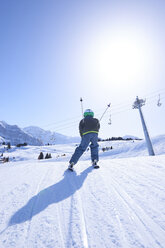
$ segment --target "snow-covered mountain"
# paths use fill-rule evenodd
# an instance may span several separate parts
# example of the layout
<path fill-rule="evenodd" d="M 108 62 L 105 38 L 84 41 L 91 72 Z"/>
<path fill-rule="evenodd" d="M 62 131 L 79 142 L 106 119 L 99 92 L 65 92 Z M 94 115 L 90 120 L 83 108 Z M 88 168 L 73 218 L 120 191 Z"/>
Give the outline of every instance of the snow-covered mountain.
<path fill-rule="evenodd" d="M 4 138 L 0 136 L 0 144 L 1 144 L 6 141 L 5 140 Z"/>
<path fill-rule="evenodd" d="M 34 137 L 25 132 L 20 128 L 16 125 L 10 125 L 8 124 L 4 121 L 0 121 L 0 141 L 1 143 L 5 141 L 6 142 L 10 142 L 12 146 L 13 145 L 16 145 L 22 143 L 27 143 L 29 145 L 42 145 L 42 142 L 37 139 Z"/>
<path fill-rule="evenodd" d="M 24 131 L 37 139 L 38 139 L 44 144 L 63 144 L 79 142 L 80 140 L 80 138 L 78 137 L 71 137 L 67 136 L 54 132 L 48 131 L 36 126 L 28 126 L 30 127 L 26 127 L 23 129 Z"/>
<path fill-rule="evenodd" d="M 29 145 L 34 145 L 52 144 L 63 144 L 79 142 L 81 138 L 77 137 L 71 137 L 60 134 L 42 129 L 40 127 L 32 126 L 21 129 L 16 125 L 10 125 L 8 124 L 4 121 L 0 121 L 0 143 L 6 142 L 10 142 L 12 146 L 13 145 L 16 145 L 22 143 L 26 143 Z"/>

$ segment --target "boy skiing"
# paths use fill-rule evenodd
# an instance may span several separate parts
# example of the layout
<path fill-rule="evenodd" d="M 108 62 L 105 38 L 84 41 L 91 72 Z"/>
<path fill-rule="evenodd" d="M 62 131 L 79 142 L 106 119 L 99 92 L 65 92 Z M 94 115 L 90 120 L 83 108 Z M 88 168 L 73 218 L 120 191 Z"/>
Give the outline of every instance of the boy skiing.
<path fill-rule="evenodd" d="M 98 159 L 99 161 L 98 152 L 98 133 L 100 128 L 100 124 L 98 119 L 94 118 L 94 113 L 91 109 L 87 109 L 84 113 L 84 118 L 80 121 L 79 126 L 79 130 L 81 138 L 81 142 L 79 146 L 75 149 L 75 151 L 70 160 L 69 163 L 68 169 L 73 170 L 74 165 L 76 164 L 81 156 L 85 151 L 90 143 L 91 155 L 92 164 L 94 167 L 95 168 L 99 168 L 98 164 L 97 166 Z"/>

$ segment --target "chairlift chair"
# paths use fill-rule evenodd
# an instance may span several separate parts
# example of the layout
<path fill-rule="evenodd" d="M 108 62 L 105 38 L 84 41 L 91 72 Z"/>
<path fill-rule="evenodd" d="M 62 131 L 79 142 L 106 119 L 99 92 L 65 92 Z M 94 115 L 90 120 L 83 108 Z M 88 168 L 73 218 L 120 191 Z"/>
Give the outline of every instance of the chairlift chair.
<path fill-rule="evenodd" d="M 157 105 L 159 108 L 162 104 L 160 101 L 160 95 L 159 93 L 158 103 L 157 101 Z"/>

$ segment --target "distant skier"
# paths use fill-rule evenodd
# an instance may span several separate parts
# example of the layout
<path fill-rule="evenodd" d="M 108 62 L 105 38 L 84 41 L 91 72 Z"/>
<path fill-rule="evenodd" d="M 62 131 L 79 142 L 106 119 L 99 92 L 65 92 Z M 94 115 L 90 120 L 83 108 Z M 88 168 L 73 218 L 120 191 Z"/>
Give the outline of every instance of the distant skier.
<path fill-rule="evenodd" d="M 74 165 L 76 164 L 83 153 L 84 153 L 90 143 L 91 156 L 92 164 L 95 168 L 99 168 L 98 164 L 97 166 L 98 159 L 99 161 L 98 152 L 98 133 L 100 128 L 100 124 L 98 119 L 94 118 L 94 113 L 91 109 L 87 109 L 84 113 L 84 118 L 80 121 L 79 126 L 79 130 L 81 138 L 82 138 L 81 141 L 80 145 L 75 149 L 75 151 L 70 160 L 69 163 L 68 169 L 73 170 Z"/>

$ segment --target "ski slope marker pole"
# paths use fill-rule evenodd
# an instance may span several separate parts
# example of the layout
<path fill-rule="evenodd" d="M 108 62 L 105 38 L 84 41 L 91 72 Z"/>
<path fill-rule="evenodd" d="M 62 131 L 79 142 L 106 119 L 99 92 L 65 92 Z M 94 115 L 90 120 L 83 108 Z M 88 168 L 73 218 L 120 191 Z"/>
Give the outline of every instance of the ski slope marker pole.
<path fill-rule="evenodd" d="M 107 106 L 107 107 L 101 117 L 99 121 L 101 121 L 101 120 L 110 106 L 111 104 L 110 102 Z"/>
<path fill-rule="evenodd" d="M 82 118 L 83 116 L 83 100 L 84 99 L 80 98 L 81 106 L 82 114 Z"/>

